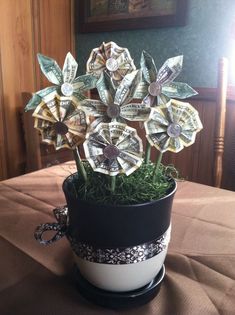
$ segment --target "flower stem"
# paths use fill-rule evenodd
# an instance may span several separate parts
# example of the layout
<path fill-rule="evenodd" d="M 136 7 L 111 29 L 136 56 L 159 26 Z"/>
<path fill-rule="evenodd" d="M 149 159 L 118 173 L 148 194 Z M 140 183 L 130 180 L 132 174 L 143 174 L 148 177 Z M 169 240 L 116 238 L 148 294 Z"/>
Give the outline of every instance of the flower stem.
<path fill-rule="evenodd" d="M 146 142 L 146 151 L 145 160 L 145 164 L 148 164 L 150 160 L 151 152 L 151 146 L 149 142 L 147 140 Z"/>
<path fill-rule="evenodd" d="M 111 192 L 114 193 L 115 192 L 116 184 L 116 176 L 111 176 Z"/>
<path fill-rule="evenodd" d="M 156 160 L 155 166 L 153 174 L 153 180 L 155 183 L 156 177 L 156 176 L 158 173 L 159 169 L 163 154 L 164 153 L 160 152 L 157 159 Z"/>
<path fill-rule="evenodd" d="M 82 161 L 77 147 L 73 150 L 74 157 L 76 164 L 78 173 L 79 172 L 81 172 L 83 178 L 86 183 L 87 181 L 87 174 Z"/>

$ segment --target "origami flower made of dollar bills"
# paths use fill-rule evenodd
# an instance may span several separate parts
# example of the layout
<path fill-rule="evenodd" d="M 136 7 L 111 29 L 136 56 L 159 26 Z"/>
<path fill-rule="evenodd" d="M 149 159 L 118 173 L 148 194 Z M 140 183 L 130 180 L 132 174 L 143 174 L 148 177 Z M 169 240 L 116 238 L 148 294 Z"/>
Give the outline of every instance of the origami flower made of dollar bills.
<path fill-rule="evenodd" d="M 198 93 L 193 89 L 186 83 L 172 81 L 179 75 L 182 69 L 183 56 L 177 56 L 166 60 L 166 61 L 158 72 L 153 59 L 147 52 L 143 51 L 141 58 L 141 67 L 143 74 L 143 80 L 139 86 L 136 92 L 135 98 L 143 99 L 143 103 L 149 106 L 154 106 L 166 103 L 169 99 L 174 98 L 182 99 L 190 97 Z"/>
<path fill-rule="evenodd" d="M 116 89 L 113 85 L 111 79 L 107 73 L 102 73 L 97 83 L 97 89 L 99 94 L 100 100 L 86 99 L 81 104 L 88 113 L 96 119 L 92 124 L 93 128 L 100 122 L 108 122 L 115 121 L 123 123 L 127 120 L 132 121 L 145 121 L 148 117 L 150 110 L 145 104 L 131 102 L 136 89 L 141 80 L 141 71 L 136 70 L 125 76 L 118 87 Z"/>
<path fill-rule="evenodd" d="M 114 85 L 118 85 L 125 75 L 131 72 L 136 69 L 132 59 L 129 52 L 127 48 L 119 47 L 116 43 L 112 42 L 103 43 L 100 47 L 93 49 L 87 62 L 87 73 L 92 74 L 99 77 L 103 71 L 106 71 L 110 76 L 113 81 Z"/>
<path fill-rule="evenodd" d="M 35 93 L 29 102 L 26 106 L 25 111 L 35 109 L 40 102 L 42 98 L 56 90 L 59 95 L 68 96 L 73 96 L 80 100 L 85 99 L 84 92 L 95 87 L 97 79 L 93 76 L 88 74 L 76 77 L 78 65 L 76 61 L 69 51 L 66 56 L 62 70 L 54 59 L 40 54 L 37 55 L 39 63 L 41 70 L 48 80 L 55 85 L 46 88 Z"/>
<path fill-rule="evenodd" d="M 123 173 L 129 175 L 137 169 L 139 168 L 142 162 L 142 155 L 143 151 L 142 140 L 138 136 L 135 129 L 121 123 L 112 122 L 110 123 L 100 123 L 91 133 L 87 133 L 86 140 L 84 143 L 84 149 L 86 158 L 89 162 L 93 169 L 95 171 L 113 176 Z"/>
<path fill-rule="evenodd" d="M 32 115 L 35 119 L 34 127 L 40 131 L 43 141 L 49 144 L 54 144 L 56 150 L 66 147 L 67 148 L 73 149 L 84 141 L 86 133 L 88 120 L 85 112 L 81 109 L 80 104 L 75 97 L 69 97 L 59 96 L 56 92 L 52 92 L 43 98 L 40 103 L 35 110 Z"/>
<path fill-rule="evenodd" d="M 150 144 L 156 147 L 159 151 L 163 152 L 167 151 L 171 151 L 176 153 L 180 151 L 185 147 L 189 146 L 195 142 L 196 133 L 202 129 L 202 124 L 199 117 L 197 110 L 192 107 L 189 103 L 181 102 L 182 101 L 170 100 L 167 104 L 163 104 L 153 108 L 151 108 L 151 112 L 148 120 L 144 123 L 145 125 L 146 136 Z"/>

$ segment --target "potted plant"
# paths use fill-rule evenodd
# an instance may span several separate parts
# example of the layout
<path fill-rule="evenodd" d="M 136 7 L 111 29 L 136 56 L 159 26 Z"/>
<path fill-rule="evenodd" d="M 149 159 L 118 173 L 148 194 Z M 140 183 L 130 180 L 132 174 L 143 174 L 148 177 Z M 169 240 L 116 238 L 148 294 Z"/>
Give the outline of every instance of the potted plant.
<path fill-rule="evenodd" d="M 176 182 L 170 175 L 171 168 L 161 163 L 163 153 L 168 150 L 176 153 L 193 143 L 197 132 L 203 128 L 197 111 L 189 104 L 178 100 L 197 94 L 194 90 L 185 83 L 173 81 L 181 71 L 183 56 L 168 59 L 158 72 L 152 57 L 146 52 L 142 52 L 140 67 L 137 71 L 128 50 L 110 41 L 93 50 L 87 62 L 87 73 L 76 78 L 77 62 L 68 52 L 62 71 L 53 59 L 39 54 L 38 58 L 41 69 L 53 86 L 35 93 L 26 106 L 26 110 L 34 110 L 35 126 L 41 133 L 43 141 L 54 145 L 56 149 L 67 147 L 73 151 L 78 172 L 65 179 L 63 186 L 67 206 L 53 210 L 58 223 L 48 223 L 38 226 L 34 236 L 43 244 L 47 245 L 66 235 L 72 247 L 78 268 L 77 276 L 80 292 L 86 297 L 100 304 L 112 307 L 131 306 L 146 303 L 157 293 L 164 275 L 164 262 L 170 237 L 171 223 L 171 208 L 176 188 Z M 137 121 L 144 125 L 146 136 L 146 144 L 138 135 L 136 129 L 127 125 L 131 121 Z M 88 99 L 83 93 L 94 88 L 98 90 L 99 99 Z M 46 230 L 55 230 L 56 234 L 51 240 L 45 240 L 41 237 Z M 150 159 L 152 147 L 157 149 L 159 153 L 155 162 Z M 86 158 L 81 158 L 79 152 L 82 144 Z"/>

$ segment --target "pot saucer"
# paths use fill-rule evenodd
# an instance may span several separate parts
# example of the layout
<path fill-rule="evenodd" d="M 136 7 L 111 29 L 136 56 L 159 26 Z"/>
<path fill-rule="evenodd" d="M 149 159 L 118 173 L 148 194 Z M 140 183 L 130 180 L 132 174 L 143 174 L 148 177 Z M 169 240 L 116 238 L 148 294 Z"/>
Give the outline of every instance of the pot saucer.
<path fill-rule="evenodd" d="M 145 304 L 152 300 L 158 293 L 163 279 L 165 275 L 165 269 L 164 264 L 156 277 L 148 284 L 136 290 L 125 292 L 113 292 L 100 289 L 96 287 L 91 284 L 82 276 L 76 267 L 75 276 L 78 290 L 81 295 L 88 300 L 98 305 L 109 308 L 114 309 L 125 309 L 140 306 Z"/>

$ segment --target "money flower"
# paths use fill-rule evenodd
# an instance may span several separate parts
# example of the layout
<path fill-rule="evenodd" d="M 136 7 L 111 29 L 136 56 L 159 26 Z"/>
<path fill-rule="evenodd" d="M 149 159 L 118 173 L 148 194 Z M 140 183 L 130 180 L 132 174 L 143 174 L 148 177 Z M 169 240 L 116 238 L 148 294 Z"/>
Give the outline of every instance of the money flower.
<path fill-rule="evenodd" d="M 151 112 L 148 120 L 144 123 L 145 125 L 146 136 L 148 140 L 151 145 L 156 147 L 160 152 L 171 151 L 176 153 L 180 151 L 185 147 L 187 147 L 194 143 L 196 135 L 202 128 L 202 124 L 199 117 L 198 112 L 188 103 L 180 102 L 182 101 L 171 100 L 166 104 L 160 105 L 154 108 L 151 108 Z"/>
<path fill-rule="evenodd" d="M 179 74 L 182 70 L 183 56 L 178 56 L 171 58 L 167 59 L 158 72 L 153 59 L 147 52 L 143 51 L 141 58 L 141 67 L 143 74 L 143 82 L 140 84 L 135 96 L 137 98 L 143 98 L 143 103 L 149 106 L 154 106 L 166 103 L 171 98 L 175 98 L 182 99 L 190 97 L 198 93 L 187 84 L 182 82 L 177 82 L 173 81 Z"/>
<path fill-rule="evenodd" d="M 149 114 L 150 110 L 145 104 L 142 104 L 131 102 L 135 93 L 137 87 L 141 80 L 141 72 L 138 70 L 136 70 L 131 73 L 126 75 L 121 82 L 116 90 L 112 83 L 111 79 L 107 73 L 102 73 L 98 81 L 96 86 L 99 94 L 100 100 L 87 99 L 81 102 L 83 107 L 90 115 L 95 117 L 95 120 L 92 125 L 94 127 L 101 122 L 108 122 L 115 121 L 123 123 L 127 120 L 132 121 L 142 121 L 146 120 Z"/>
<path fill-rule="evenodd" d="M 78 65 L 76 61 L 69 51 L 66 56 L 62 70 L 54 59 L 40 54 L 37 55 L 39 63 L 41 70 L 48 80 L 55 85 L 46 88 L 35 93 L 29 102 L 26 106 L 25 111 L 35 109 L 41 101 L 42 98 L 55 91 L 60 95 L 67 96 L 73 96 L 80 100 L 86 99 L 83 93 L 87 90 L 94 88 L 97 80 L 94 76 L 88 74 L 76 77 Z"/>
<path fill-rule="evenodd" d="M 129 52 L 127 48 L 120 47 L 115 43 L 111 41 L 107 43 L 103 43 L 100 47 L 93 49 L 87 62 L 87 73 L 92 74 L 99 77 L 103 71 L 106 71 L 110 76 L 115 84 L 119 84 L 119 83 L 125 75 L 131 72 L 136 69 L 132 59 Z"/>
<path fill-rule="evenodd" d="M 34 127 L 40 131 L 43 141 L 49 144 L 53 144 L 56 150 L 63 148 L 68 148 L 73 149 L 84 141 L 87 128 L 87 123 L 88 121 L 85 113 L 80 107 L 78 100 L 74 97 L 69 97 L 59 96 L 56 92 L 52 92 L 43 98 L 40 103 L 36 108 L 32 115 L 35 119 Z"/>
<path fill-rule="evenodd" d="M 110 123 L 101 123 L 91 132 L 87 134 L 84 144 L 84 149 L 86 158 L 94 170 L 95 171 L 113 176 L 123 173 L 129 175 L 138 168 L 139 168 L 142 162 L 142 155 L 143 151 L 142 140 L 138 136 L 136 130 L 121 123 L 112 122 Z"/>

